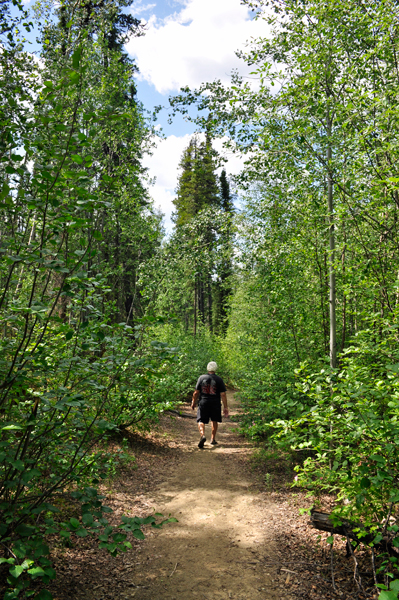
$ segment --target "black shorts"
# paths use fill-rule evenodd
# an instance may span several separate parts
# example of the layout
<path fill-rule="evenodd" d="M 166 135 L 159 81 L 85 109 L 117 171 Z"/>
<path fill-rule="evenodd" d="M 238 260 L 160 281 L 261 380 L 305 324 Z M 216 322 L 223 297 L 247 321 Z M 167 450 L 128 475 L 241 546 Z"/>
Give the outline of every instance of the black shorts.
<path fill-rule="evenodd" d="M 200 423 L 208 424 L 209 420 L 220 423 L 222 422 L 221 401 L 214 401 L 206 402 L 200 401 L 198 406 L 197 415 L 197 423 L 202 422 Z"/>

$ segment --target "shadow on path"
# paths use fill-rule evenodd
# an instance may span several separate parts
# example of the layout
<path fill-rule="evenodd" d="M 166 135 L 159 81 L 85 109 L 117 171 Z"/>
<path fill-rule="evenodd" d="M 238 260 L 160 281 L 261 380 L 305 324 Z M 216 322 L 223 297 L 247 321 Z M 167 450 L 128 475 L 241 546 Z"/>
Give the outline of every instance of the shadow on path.
<path fill-rule="evenodd" d="M 273 587 L 273 571 L 264 572 L 263 560 L 277 561 L 274 543 L 266 530 L 260 526 L 266 511 L 273 511 L 275 507 L 262 505 L 256 491 L 251 488 L 251 479 L 247 471 L 248 465 L 245 457 L 250 446 L 232 431 L 234 424 L 228 421 L 221 426 L 217 436 L 219 444 L 214 448 L 207 443 L 202 451 L 196 447 L 199 438 L 196 423 L 189 419 L 180 419 L 181 435 L 191 452 L 183 452 L 181 460 L 158 487 L 153 497 L 154 507 L 165 515 L 175 516 L 180 522 L 165 527 L 149 536 L 142 546 L 142 560 L 130 577 L 125 597 L 140 600 L 184 600 L 197 599 L 276 600 L 282 596 Z M 229 393 L 229 405 L 234 411 L 235 405 L 233 395 Z M 206 429 L 210 439 L 210 425 Z"/>

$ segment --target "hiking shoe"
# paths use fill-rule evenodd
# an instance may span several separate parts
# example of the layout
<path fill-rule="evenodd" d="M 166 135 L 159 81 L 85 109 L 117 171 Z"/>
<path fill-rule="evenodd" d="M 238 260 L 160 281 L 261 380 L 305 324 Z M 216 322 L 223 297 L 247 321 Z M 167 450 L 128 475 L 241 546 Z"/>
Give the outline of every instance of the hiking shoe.
<path fill-rule="evenodd" d="M 203 448 L 206 441 L 206 437 L 204 436 L 202 436 L 198 444 L 198 446 L 201 450 Z"/>
<path fill-rule="evenodd" d="M 217 445 L 218 443 L 215 439 L 213 440 L 211 440 L 210 444 L 213 445 Z"/>

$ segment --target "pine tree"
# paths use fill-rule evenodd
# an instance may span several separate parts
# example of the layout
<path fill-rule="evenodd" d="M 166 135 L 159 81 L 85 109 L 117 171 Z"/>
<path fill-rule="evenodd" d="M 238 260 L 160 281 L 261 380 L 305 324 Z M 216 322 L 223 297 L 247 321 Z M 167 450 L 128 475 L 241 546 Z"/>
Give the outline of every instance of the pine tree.
<path fill-rule="evenodd" d="M 181 172 L 177 189 L 177 197 L 173 202 L 177 210 L 174 214 L 174 219 L 177 227 L 183 225 L 205 208 L 213 206 L 220 207 L 220 195 L 216 173 L 215 154 L 209 140 L 203 142 L 199 142 L 198 137 L 194 136 L 190 141 L 189 145 L 184 151 L 179 165 Z"/>
<path fill-rule="evenodd" d="M 214 323 L 213 328 L 216 333 L 220 334 L 225 332 L 227 328 L 227 314 L 228 300 L 232 292 L 231 285 L 231 278 L 233 270 L 232 260 L 233 248 L 233 243 L 230 226 L 220 235 L 219 246 L 219 262 L 217 267 L 218 277 L 214 284 L 214 308 L 213 315 Z M 224 168 L 219 178 L 221 206 L 224 212 L 231 216 L 234 210 L 232 199 L 233 198 L 230 192 L 230 185 Z M 229 218 L 229 225 L 231 225 L 231 218 Z"/>
<path fill-rule="evenodd" d="M 190 142 L 188 147 L 184 151 L 179 166 L 181 170 L 177 191 L 177 197 L 173 202 L 177 210 L 173 217 L 177 227 L 187 223 L 196 213 L 196 193 L 195 182 L 194 165 L 196 160 L 197 148 L 197 142 L 195 137 Z"/>
<path fill-rule="evenodd" d="M 231 213 L 234 209 L 232 201 L 232 196 L 230 193 L 230 186 L 225 169 L 223 169 L 219 178 L 220 190 L 221 201 L 221 205 L 224 211 Z"/>

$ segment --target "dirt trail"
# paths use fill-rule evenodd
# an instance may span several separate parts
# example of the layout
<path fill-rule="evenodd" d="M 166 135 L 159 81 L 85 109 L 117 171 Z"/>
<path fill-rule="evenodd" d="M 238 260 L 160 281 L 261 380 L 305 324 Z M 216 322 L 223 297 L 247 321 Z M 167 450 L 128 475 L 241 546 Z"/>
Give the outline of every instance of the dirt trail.
<path fill-rule="evenodd" d="M 276 512 L 277 507 L 271 503 L 267 505 L 251 485 L 247 461 L 241 459 L 250 450 L 245 441 L 233 432 L 234 424 L 228 420 L 223 423 L 217 435 L 218 446 L 210 446 L 210 426 L 207 426 L 208 441 L 202 451 L 197 448 L 198 432 L 194 419 L 180 419 L 180 444 L 183 451 L 181 459 L 165 477 L 164 481 L 153 492 L 151 501 L 156 509 L 166 515 L 170 514 L 179 519 L 178 523 L 168 525 L 148 537 L 141 547 L 142 562 L 137 563 L 134 572 L 130 574 L 130 585 L 135 587 L 124 597 L 139 600 L 188 600 L 192 599 L 227 600 L 278 600 L 282 595 L 276 588 L 275 581 L 279 560 L 272 534 L 261 527 L 261 523 L 271 518 L 271 513 Z M 231 413 L 237 412 L 237 407 L 232 393 L 228 393 L 228 400 Z M 264 562 L 275 563 L 274 567 L 265 568 Z M 290 596 L 285 593 L 284 598 L 289 600 Z"/>
<path fill-rule="evenodd" d="M 331 586 L 331 546 L 325 541 L 329 534 L 319 532 L 311 527 L 308 515 L 299 513 L 299 508 L 311 505 L 304 492 L 293 490 L 290 484 L 294 475 L 292 469 L 276 454 L 253 469 L 249 459 L 253 452 L 253 445 L 234 432 L 235 422 L 223 422 L 218 435 L 219 444 L 214 448 L 207 442 L 203 450 L 198 450 L 199 433 L 194 419 L 163 415 L 158 427 L 147 434 L 129 433 L 129 451 L 136 459 L 123 467 L 118 477 L 111 479 L 101 487 L 107 503 L 114 511 L 109 520 L 116 526 L 122 515 L 147 516 L 153 511 L 174 515 L 180 522 L 166 525 L 161 531 L 146 527 L 144 542 L 130 538 L 133 549 L 114 558 L 98 548 L 95 538 L 75 536 L 68 548 L 63 544 L 54 547 L 52 555 L 58 578 L 49 586 L 55 600 L 281 600 L 354 600 L 373 596 L 359 594 L 353 576 L 354 564 L 346 558 L 345 542 L 337 538 L 334 543 L 334 563 L 336 590 Z M 370 570 L 370 560 L 366 553 L 357 551 L 360 570 L 370 590 L 373 585 L 373 576 Z M 229 403 L 232 414 L 240 410 L 230 392 Z M 327 497 L 323 499 L 325 510 L 330 511 L 332 499 Z M 187 416 L 194 416 L 187 406 L 182 412 Z"/>

